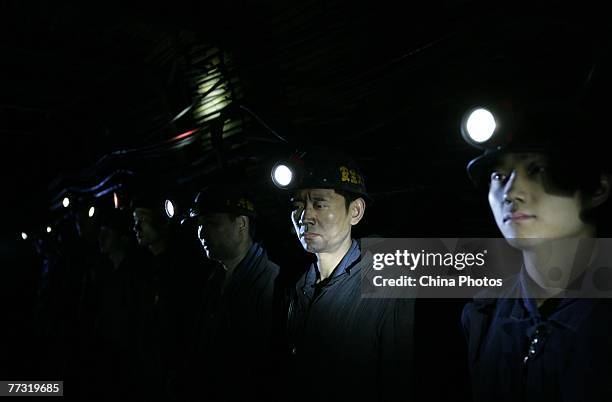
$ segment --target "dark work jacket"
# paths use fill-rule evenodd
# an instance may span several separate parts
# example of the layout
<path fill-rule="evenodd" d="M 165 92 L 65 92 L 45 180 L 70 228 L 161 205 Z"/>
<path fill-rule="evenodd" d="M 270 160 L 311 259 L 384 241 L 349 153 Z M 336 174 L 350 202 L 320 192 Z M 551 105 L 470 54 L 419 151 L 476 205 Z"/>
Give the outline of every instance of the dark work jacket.
<path fill-rule="evenodd" d="M 393 400 L 410 401 L 413 390 L 412 377 L 414 299 L 361 299 L 361 283 L 362 271 L 373 269 L 371 257 L 361 258 L 358 242 L 354 240 L 351 248 L 329 278 L 317 283 L 318 271 L 316 264 L 312 264 L 303 277 L 298 281 L 289 307 L 288 328 L 295 383 L 293 387 L 293 399 L 300 400 L 366 401 Z"/>
<path fill-rule="evenodd" d="M 203 283 L 202 274 L 207 267 L 187 250 L 177 244 L 173 244 L 163 253 L 154 257 L 151 264 L 139 273 L 140 313 L 139 347 L 141 376 L 143 380 L 141 388 L 145 393 L 143 399 L 151 399 L 156 398 L 162 400 L 175 399 L 176 378 L 180 369 L 184 366 L 189 346 L 193 344 L 195 339 L 195 326 L 199 297 Z"/>
<path fill-rule="evenodd" d="M 205 286 L 199 324 L 199 340 L 190 371 L 197 376 L 197 387 L 206 383 L 205 399 L 217 401 L 222 400 L 242 400 L 263 398 L 267 399 L 273 390 L 270 385 L 274 378 L 272 371 L 276 362 L 270 356 L 272 331 L 274 283 L 280 268 L 268 259 L 266 251 L 261 245 L 254 243 L 243 260 L 234 270 L 224 290 L 226 271 L 220 266 L 212 273 Z"/>
<path fill-rule="evenodd" d="M 83 399 L 92 399 L 94 395 L 100 395 L 103 400 L 114 400 L 113 391 L 104 389 L 104 384 L 113 383 L 114 389 L 131 398 L 138 392 L 140 370 L 139 363 L 139 312 L 139 294 L 136 274 L 143 264 L 150 264 L 151 260 L 149 254 L 135 248 L 130 248 L 120 265 L 115 270 L 110 260 L 104 260 L 97 270 L 96 281 L 96 332 L 94 353 L 93 358 L 95 370 L 95 374 L 92 379 L 95 383 L 87 384 L 87 395 Z"/>
<path fill-rule="evenodd" d="M 550 299 L 538 310 L 536 302 L 528 291 L 534 284 L 523 270 L 501 294 L 499 299 L 492 298 L 493 294 L 483 294 L 465 307 L 461 318 L 468 343 L 468 357 L 472 381 L 473 394 L 476 401 L 573 401 L 610 401 L 612 397 L 612 305 L 608 299 Z M 539 311 L 550 302 L 557 304 L 547 317 Z"/>
<path fill-rule="evenodd" d="M 136 280 L 136 272 L 145 263 L 150 264 L 151 259 L 148 255 L 136 248 L 128 250 L 125 257 L 116 270 L 110 260 L 104 260 L 96 277 L 97 285 L 96 293 L 97 305 L 97 317 L 96 322 L 97 336 L 106 342 L 125 345 L 126 342 L 132 343 L 133 337 L 137 336 L 138 302 L 138 292 Z"/>

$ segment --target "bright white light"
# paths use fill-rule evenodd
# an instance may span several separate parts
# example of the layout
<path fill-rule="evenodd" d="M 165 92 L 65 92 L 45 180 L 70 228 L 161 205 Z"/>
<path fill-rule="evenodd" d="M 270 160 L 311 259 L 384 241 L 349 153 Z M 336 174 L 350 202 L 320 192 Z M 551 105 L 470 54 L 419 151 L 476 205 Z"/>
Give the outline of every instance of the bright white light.
<path fill-rule="evenodd" d="M 493 115 L 490 111 L 481 108 L 473 111 L 467 119 L 466 127 L 468 136 L 475 142 L 482 143 L 490 139 L 494 132 L 496 127 L 496 123 Z"/>
<path fill-rule="evenodd" d="M 171 218 L 174 216 L 175 210 L 174 206 L 171 200 L 165 200 L 165 210 L 168 217 Z"/>
<path fill-rule="evenodd" d="M 88 215 L 90 218 L 94 216 L 95 212 L 95 208 L 96 207 L 92 206 L 89 208 Z"/>
<path fill-rule="evenodd" d="M 23 233 L 22 231 L 21 236 L 23 240 L 27 240 L 28 238 L 27 234 L 24 232 Z"/>
<path fill-rule="evenodd" d="M 62 205 L 67 208 L 69 206 L 70 202 L 69 198 L 68 197 L 64 197 L 63 202 L 62 200 Z"/>
<path fill-rule="evenodd" d="M 274 182 L 279 186 L 284 187 L 288 186 L 291 182 L 293 177 L 293 173 L 289 167 L 281 164 L 282 165 L 278 165 L 274 168 L 273 175 Z"/>
<path fill-rule="evenodd" d="M 46 228 L 46 232 L 49 233 L 51 233 L 52 229 L 50 226 L 47 226 Z"/>
<path fill-rule="evenodd" d="M 115 209 L 118 209 L 119 207 L 119 200 L 118 196 L 116 192 L 114 192 L 113 195 L 113 200 Z"/>

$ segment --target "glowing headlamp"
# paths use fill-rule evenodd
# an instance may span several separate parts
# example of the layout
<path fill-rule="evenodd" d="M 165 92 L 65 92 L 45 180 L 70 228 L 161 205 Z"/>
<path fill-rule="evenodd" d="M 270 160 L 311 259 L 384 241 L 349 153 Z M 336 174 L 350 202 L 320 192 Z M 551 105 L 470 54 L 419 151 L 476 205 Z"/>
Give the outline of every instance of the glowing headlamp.
<path fill-rule="evenodd" d="M 171 219 L 175 216 L 175 206 L 171 199 L 166 199 L 164 203 L 164 207 L 165 211 L 167 217 Z"/>
<path fill-rule="evenodd" d="M 282 160 L 275 164 L 271 171 L 271 175 L 272 181 L 277 188 L 286 190 L 296 185 L 302 180 L 305 173 L 304 170 L 304 163 L 303 158 L 306 154 L 306 152 L 300 152 L 296 151 L 290 158 Z"/>
<path fill-rule="evenodd" d="M 294 180 L 296 175 L 294 169 L 292 169 L 288 163 L 277 163 L 273 168 L 271 173 L 271 177 L 274 184 L 279 188 L 284 189 L 291 185 Z"/>
<path fill-rule="evenodd" d="M 471 108 L 465 115 L 461 124 L 461 132 L 464 139 L 471 145 L 480 148 L 491 148 L 493 144 L 498 142 L 499 130 L 499 123 L 496 117 L 490 110 L 482 107 Z"/>

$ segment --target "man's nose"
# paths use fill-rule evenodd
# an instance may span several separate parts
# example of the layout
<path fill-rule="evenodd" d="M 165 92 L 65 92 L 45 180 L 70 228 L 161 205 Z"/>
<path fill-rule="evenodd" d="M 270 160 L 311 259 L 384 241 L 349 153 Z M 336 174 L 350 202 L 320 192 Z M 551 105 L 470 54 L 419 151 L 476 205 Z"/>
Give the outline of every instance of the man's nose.
<path fill-rule="evenodd" d="M 514 169 L 512 172 L 504 187 L 504 202 L 508 203 L 517 202 L 524 202 L 526 199 L 525 176 L 521 170 Z"/>
<path fill-rule="evenodd" d="M 300 219 L 299 221 L 301 225 L 310 225 L 314 224 L 314 208 L 310 205 L 306 204 L 301 214 Z"/>

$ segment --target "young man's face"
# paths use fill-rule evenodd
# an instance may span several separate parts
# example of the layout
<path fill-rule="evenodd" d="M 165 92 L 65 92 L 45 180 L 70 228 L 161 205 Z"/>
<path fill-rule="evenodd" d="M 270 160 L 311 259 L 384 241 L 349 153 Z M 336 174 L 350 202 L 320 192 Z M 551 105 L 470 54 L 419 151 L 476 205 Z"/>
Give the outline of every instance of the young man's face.
<path fill-rule="evenodd" d="M 312 253 L 320 253 L 333 252 L 340 248 L 346 240 L 350 240 L 352 223 L 346 207 L 345 198 L 331 189 L 307 189 L 296 191 L 292 198 L 293 208 L 291 218 L 298 237 L 305 250 Z"/>
<path fill-rule="evenodd" d="M 139 245 L 144 246 L 148 246 L 154 244 L 162 239 L 164 235 L 164 230 L 159 221 L 151 210 L 147 208 L 135 208 L 133 213 L 134 221 L 133 229 L 135 233 Z"/>
<path fill-rule="evenodd" d="M 232 259 L 235 255 L 238 247 L 240 243 L 239 230 L 237 219 L 232 219 L 231 215 L 226 213 L 208 213 L 198 217 L 198 236 L 203 248 L 210 259 L 221 261 Z"/>
<path fill-rule="evenodd" d="M 589 236 L 591 228 L 580 217 L 582 204 L 579 193 L 563 195 L 552 192 L 548 161 L 546 155 L 535 153 L 508 153 L 501 157 L 491 174 L 488 198 L 497 225 L 506 239 L 556 239 Z"/>
<path fill-rule="evenodd" d="M 98 242 L 99 248 L 102 254 L 109 254 L 115 249 L 120 246 L 120 236 L 115 229 L 102 225 L 99 232 L 98 238 Z"/>

